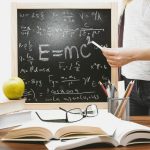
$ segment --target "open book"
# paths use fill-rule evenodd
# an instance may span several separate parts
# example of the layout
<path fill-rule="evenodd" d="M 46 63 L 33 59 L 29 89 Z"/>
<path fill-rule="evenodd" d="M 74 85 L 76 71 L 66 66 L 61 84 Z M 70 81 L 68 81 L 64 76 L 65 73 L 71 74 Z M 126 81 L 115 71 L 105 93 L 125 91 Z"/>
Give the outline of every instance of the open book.
<path fill-rule="evenodd" d="M 117 128 L 113 135 L 114 136 L 92 136 L 83 138 L 67 140 L 63 140 L 55 141 L 57 140 L 52 140 L 46 143 L 46 147 L 50 150 L 65 150 L 89 145 L 99 143 L 103 143 L 115 146 L 115 147 L 120 146 L 125 146 L 135 144 L 146 143 L 150 143 L 150 128 L 139 124 L 127 121 L 120 120 L 120 123 L 119 123 Z M 116 121 L 118 122 L 117 118 L 112 118 L 112 123 L 116 122 Z M 110 123 L 110 127 L 111 129 L 111 125 Z"/>
<path fill-rule="evenodd" d="M 55 147 L 52 149 L 60 150 L 73 148 L 90 144 L 97 143 L 108 143 L 115 146 L 116 147 L 120 145 L 124 146 L 132 144 L 141 143 L 150 143 L 150 128 L 139 124 L 128 121 L 124 121 L 117 118 L 111 114 L 104 111 L 100 111 L 98 116 L 94 117 L 89 117 L 85 118 L 78 122 L 72 123 L 53 123 L 33 122 L 25 124 L 12 130 L 2 138 L 3 141 L 38 141 L 48 141 L 46 145 L 48 147 Z M 56 140 L 56 139 L 60 139 L 61 140 Z"/>
<path fill-rule="evenodd" d="M 52 139 L 66 139 L 86 137 L 95 135 L 102 136 L 112 136 L 114 133 L 116 129 L 117 122 L 112 124 L 112 118 L 114 118 L 114 116 L 108 113 L 105 113 L 100 111 L 98 115 L 94 117 L 87 117 L 77 122 L 73 123 L 61 123 L 47 122 L 43 122 L 39 120 L 35 121 L 35 120 L 25 124 L 16 128 L 15 128 L 6 134 L 2 139 L 4 141 L 49 141 Z M 111 128 L 110 126 L 111 123 Z"/>

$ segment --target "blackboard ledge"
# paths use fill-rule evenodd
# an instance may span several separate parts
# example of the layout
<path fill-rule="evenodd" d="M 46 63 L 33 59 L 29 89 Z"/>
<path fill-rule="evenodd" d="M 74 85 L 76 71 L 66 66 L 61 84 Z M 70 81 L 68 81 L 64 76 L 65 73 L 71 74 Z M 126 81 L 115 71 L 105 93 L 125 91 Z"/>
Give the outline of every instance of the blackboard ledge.
<path fill-rule="evenodd" d="M 95 102 L 91 103 L 26 103 L 25 105 L 25 109 L 28 109 L 26 110 L 31 109 L 29 110 L 34 109 L 59 109 L 57 108 L 62 107 L 66 109 L 77 108 L 84 108 L 88 105 L 92 104 L 96 104 L 98 108 L 102 109 L 106 109 L 108 108 L 107 103 L 108 102 L 100 102 L 98 103 Z"/>

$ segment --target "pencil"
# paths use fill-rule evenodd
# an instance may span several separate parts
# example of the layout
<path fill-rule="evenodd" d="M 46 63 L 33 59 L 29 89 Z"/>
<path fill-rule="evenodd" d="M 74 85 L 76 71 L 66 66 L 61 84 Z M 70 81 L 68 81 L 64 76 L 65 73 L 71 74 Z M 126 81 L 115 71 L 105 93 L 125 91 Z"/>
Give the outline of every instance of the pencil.
<path fill-rule="evenodd" d="M 108 95 L 108 94 L 104 86 L 100 80 L 99 83 L 101 87 L 106 95 L 107 97 Z"/>
<path fill-rule="evenodd" d="M 126 98 L 127 96 L 127 94 L 132 84 L 132 81 L 130 81 L 127 87 L 124 95 L 123 98 Z M 120 104 L 117 108 L 114 114 L 116 116 L 118 116 L 118 114 L 122 105 L 123 105 L 123 99 Z"/>
<path fill-rule="evenodd" d="M 131 85 L 127 93 L 125 98 L 123 99 L 123 103 L 120 108 L 120 111 L 119 111 L 117 116 L 118 118 L 122 118 L 124 112 L 128 101 L 127 97 L 129 97 L 133 88 L 134 84 L 135 81 L 132 81 Z"/>
<path fill-rule="evenodd" d="M 129 91 L 133 83 L 133 81 L 130 81 L 130 83 L 128 85 L 124 95 L 124 98 L 127 97 Z"/>

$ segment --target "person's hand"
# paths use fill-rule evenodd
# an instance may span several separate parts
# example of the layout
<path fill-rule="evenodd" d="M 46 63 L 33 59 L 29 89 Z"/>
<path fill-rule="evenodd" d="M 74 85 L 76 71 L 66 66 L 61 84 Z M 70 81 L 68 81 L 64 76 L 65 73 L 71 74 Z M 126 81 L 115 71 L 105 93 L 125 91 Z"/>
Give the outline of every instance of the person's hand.
<path fill-rule="evenodd" d="M 116 49 L 110 48 L 103 48 L 102 53 L 103 51 L 103 54 L 106 58 L 108 62 L 111 67 L 119 67 L 124 65 L 132 61 L 133 61 L 133 54 L 135 52 L 130 49 L 128 50 L 129 49 L 117 48 Z"/>

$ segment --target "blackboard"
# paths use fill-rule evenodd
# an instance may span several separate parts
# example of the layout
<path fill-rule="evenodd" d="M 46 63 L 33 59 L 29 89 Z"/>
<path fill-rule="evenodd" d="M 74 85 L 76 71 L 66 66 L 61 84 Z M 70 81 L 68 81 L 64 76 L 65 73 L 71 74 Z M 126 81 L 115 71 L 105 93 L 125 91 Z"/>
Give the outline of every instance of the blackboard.
<path fill-rule="evenodd" d="M 106 102 L 107 98 L 100 86 L 98 82 L 99 80 L 106 85 L 107 81 L 111 79 L 111 69 L 101 51 L 89 42 L 94 41 L 103 46 L 108 47 L 112 46 L 112 9 L 80 9 L 74 9 L 64 8 L 60 9 L 56 8 L 51 9 L 51 8 L 38 9 L 18 8 L 17 11 L 17 66 L 18 64 L 17 72 L 18 76 L 24 80 L 26 87 L 24 95 L 27 99 L 26 103 L 71 103 Z"/>

